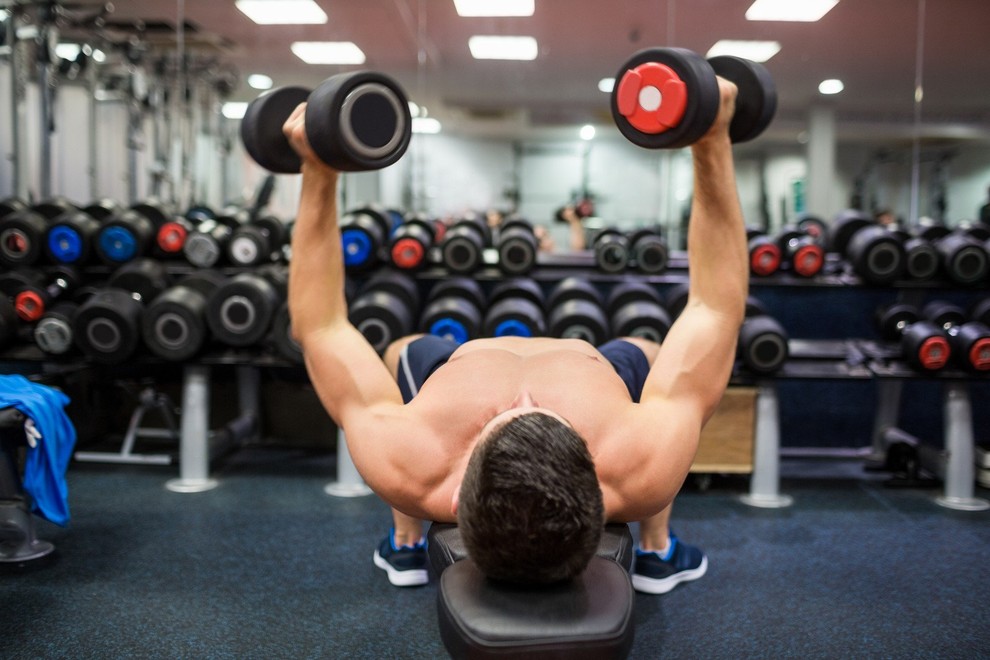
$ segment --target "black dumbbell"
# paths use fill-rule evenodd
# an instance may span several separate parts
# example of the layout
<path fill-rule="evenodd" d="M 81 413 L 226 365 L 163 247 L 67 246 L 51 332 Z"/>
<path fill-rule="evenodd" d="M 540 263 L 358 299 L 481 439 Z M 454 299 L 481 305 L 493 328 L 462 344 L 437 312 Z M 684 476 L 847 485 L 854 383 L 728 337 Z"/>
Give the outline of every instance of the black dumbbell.
<path fill-rule="evenodd" d="M 803 213 L 798 215 L 795 223 L 798 228 L 809 235 L 820 245 L 825 247 L 828 239 L 828 225 L 824 220 L 817 216 L 807 213 Z"/>
<path fill-rule="evenodd" d="M 299 173 L 302 164 L 282 131 L 284 123 L 299 104 L 306 102 L 305 131 L 313 152 L 325 163 L 340 171 L 366 171 L 384 168 L 396 162 L 407 149 L 411 136 L 411 118 L 407 98 L 401 87 L 391 78 L 381 73 L 364 71 L 340 74 L 330 77 L 312 91 L 299 87 L 282 87 L 262 94 L 249 105 L 240 127 L 241 138 L 248 153 L 262 167 L 276 173 Z"/>
<path fill-rule="evenodd" d="M 107 281 L 107 287 L 94 293 L 79 307 L 72 320 L 72 332 L 75 343 L 85 355 L 94 361 L 111 364 L 123 362 L 133 355 L 140 345 L 141 331 L 141 316 L 146 305 L 167 288 L 167 276 L 163 262 L 147 258 L 139 258 L 125 264 L 115 271 Z"/>
<path fill-rule="evenodd" d="M 780 370 L 788 358 L 789 354 L 787 333 L 779 322 L 767 313 L 766 309 L 758 299 L 749 296 L 747 300 L 746 318 L 740 328 L 738 337 L 737 354 L 742 365 L 750 371 L 759 374 L 773 374 Z"/>
<path fill-rule="evenodd" d="M 821 272 L 825 261 L 824 250 L 813 236 L 793 225 L 782 227 L 775 240 L 780 252 L 782 264 L 787 264 L 792 272 L 803 277 L 812 277 Z"/>
<path fill-rule="evenodd" d="M 545 297 L 539 285 L 531 278 L 513 278 L 501 282 L 493 288 L 489 297 L 489 306 L 485 316 L 483 334 L 490 337 L 516 336 L 525 337 L 546 336 L 546 320 L 544 311 Z"/>
<path fill-rule="evenodd" d="M 226 247 L 226 251 L 229 262 L 236 266 L 253 266 L 272 262 L 278 260 L 281 249 L 286 240 L 286 227 L 278 218 L 272 215 L 263 215 L 248 223 L 240 225 L 234 230 Z"/>
<path fill-rule="evenodd" d="M 102 198 L 94 201 L 80 209 L 84 213 L 101 222 L 125 210 L 120 204 L 113 200 L 108 198 Z"/>
<path fill-rule="evenodd" d="M 877 309 L 876 318 L 877 328 L 882 338 L 888 341 L 899 341 L 903 357 L 912 367 L 925 371 L 938 371 L 947 364 L 951 356 L 951 349 L 946 331 L 930 321 L 922 320 L 916 307 L 902 303 L 896 303 Z"/>
<path fill-rule="evenodd" d="M 498 267 L 505 274 L 511 276 L 520 276 L 528 274 L 536 264 L 539 243 L 531 223 L 521 218 L 509 218 L 501 224 L 495 247 L 498 253 Z"/>
<path fill-rule="evenodd" d="M 666 308 L 672 319 L 679 317 L 686 305 L 688 300 L 690 288 L 689 282 L 681 282 L 671 287 L 665 292 Z"/>
<path fill-rule="evenodd" d="M 397 268 L 408 271 L 414 271 L 422 268 L 426 265 L 429 252 L 435 242 L 435 229 L 433 223 L 421 216 L 414 215 L 406 218 L 402 224 L 395 229 L 389 242 L 389 252 L 391 263 Z"/>
<path fill-rule="evenodd" d="M 56 196 L 31 205 L 31 210 L 50 221 L 63 214 L 80 210 L 78 206 L 62 196 Z"/>
<path fill-rule="evenodd" d="M 775 240 L 767 235 L 763 230 L 756 228 L 747 228 L 747 235 L 750 271 L 753 275 L 764 276 L 773 274 L 779 269 L 782 260 L 780 248 Z"/>
<path fill-rule="evenodd" d="M 902 229 L 889 229 L 890 233 L 901 242 L 904 252 L 904 274 L 908 279 L 924 281 L 932 279 L 937 275 L 940 265 L 940 256 L 930 241 L 922 237 L 914 236 Z"/>
<path fill-rule="evenodd" d="M 350 321 L 362 334 L 371 346 L 381 355 L 389 345 L 400 338 L 414 332 L 418 315 L 420 299 L 418 287 L 414 279 L 403 273 L 391 271 L 379 271 L 369 279 L 349 306 L 348 315 Z"/>
<path fill-rule="evenodd" d="M 131 205 L 131 209 L 147 218 L 152 224 L 154 228 L 154 235 L 153 246 L 160 256 L 169 257 L 175 257 L 181 254 L 185 241 L 193 227 L 191 222 L 183 216 L 177 215 L 171 207 L 156 200 L 148 200 Z"/>
<path fill-rule="evenodd" d="M 183 246 L 183 255 L 188 262 L 198 268 L 210 269 L 220 264 L 228 252 L 228 247 L 234 232 L 242 224 L 241 217 L 236 214 L 220 214 L 211 219 L 206 219 L 199 222 L 187 237 Z"/>
<path fill-rule="evenodd" d="M 23 200 L 17 197 L 8 197 L 0 200 L 0 219 L 12 213 L 25 210 L 28 206 Z"/>
<path fill-rule="evenodd" d="M 934 240 L 935 249 L 939 254 L 943 271 L 950 280 L 961 285 L 971 285 L 984 281 L 990 271 L 990 256 L 985 245 L 964 231 L 952 232 Z"/>
<path fill-rule="evenodd" d="M 968 321 L 967 316 L 962 308 L 949 302 L 936 300 L 928 303 L 922 308 L 922 316 L 944 330 L 948 337 L 954 362 L 968 371 L 979 373 L 990 371 L 990 327 L 978 321 Z"/>
<path fill-rule="evenodd" d="M 393 228 L 392 218 L 385 209 L 374 206 L 367 206 L 347 212 L 340 220 L 339 224 L 343 251 L 344 265 L 348 272 L 358 272 L 375 267 L 381 262 L 381 252 L 388 242 Z"/>
<path fill-rule="evenodd" d="M 595 286 L 586 279 L 575 277 L 567 277 L 559 282 L 551 291 L 546 301 L 548 334 L 553 337 L 581 339 L 596 347 L 606 342 L 610 335 L 610 326 L 609 319 L 605 312 L 603 296 Z"/>
<path fill-rule="evenodd" d="M 627 235 L 631 253 L 630 264 L 634 269 L 644 273 L 657 274 L 666 270 L 669 257 L 669 251 L 659 229 L 655 227 L 649 227 L 636 230 Z"/>
<path fill-rule="evenodd" d="M 278 307 L 285 298 L 284 288 L 284 267 L 272 265 L 249 272 L 242 272 L 230 278 L 212 292 L 208 299 L 206 320 L 212 334 L 221 343 L 234 347 L 244 347 L 256 344 L 265 337 L 269 330 Z"/>
<path fill-rule="evenodd" d="M 72 266 L 58 266 L 50 269 L 45 272 L 42 280 L 35 284 L 27 286 L 17 293 L 14 299 L 15 308 L 19 317 L 27 323 L 37 322 L 55 302 L 78 287 L 82 281 L 81 274 Z"/>
<path fill-rule="evenodd" d="M 739 87 L 735 114 L 729 129 L 732 142 L 741 142 L 755 138 L 768 126 L 776 110 L 776 90 L 771 77 L 763 66 L 737 57 L 716 57 L 707 61 L 692 51 L 676 48 L 654 48 L 638 52 L 621 67 L 615 78 L 616 84 L 611 97 L 611 112 L 620 132 L 633 143 L 646 148 L 679 148 L 687 146 L 701 138 L 713 124 L 719 110 L 720 96 L 716 75 L 729 79 Z"/>
<path fill-rule="evenodd" d="M 72 323 L 79 306 L 77 301 L 60 301 L 47 310 L 34 326 L 32 333 L 34 341 L 38 348 L 47 354 L 56 356 L 68 353 L 74 347 Z"/>
<path fill-rule="evenodd" d="M 44 239 L 48 224 L 47 218 L 30 208 L 12 212 L 0 219 L 0 264 L 12 268 L 30 267 L 38 261 L 43 252 Z"/>
<path fill-rule="evenodd" d="M 620 283 L 613 287 L 609 294 L 606 304 L 610 319 L 611 332 L 614 337 L 639 337 L 661 344 L 671 326 L 671 318 L 662 305 L 662 299 L 653 287 L 644 282 L 629 280 Z"/>
<path fill-rule="evenodd" d="M 457 221 L 444 233 L 440 248 L 442 261 L 445 267 L 452 272 L 460 274 L 469 274 L 480 268 L 484 261 L 484 249 L 490 245 L 491 241 L 490 231 L 483 219 L 475 216 L 469 216 Z"/>
<path fill-rule="evenodd" d="M 629 238 L 616 228 L 609 227 L 601 230 L 595 235 L 592 246 L 595 258 L 595 263 L 600 270 L 611 273 L 621 272 L 629 266 L 630 252 Z"/>
<path fill-rule="evenodd" d="M 829 250 L 843 256 L 861 278 L 866 281 L 875 284 L 889 284 L 903 277 L 911 264 L 918 275 L 924 275 L 924 257 L 923 248 L 919 245 L 911 246 L 917 253 L 913 255 L 915 262 L 910 264 L 904 242 L 897 234 L 878 224 L 860 211 L 849 209 L 839 214 L 834 221 L 829 233 Z"/>
<path fill-rule="evenodd" d="M 145 309 L 142 318 L 142 337 L 147 348 L 157 356 L 170 361 L 188 360 L 201 351 L 211 337 L 207 320 L 207 310 L 211 296 L 228 280 L 220 272 L 208 270 L 201 270 L 188 275 L 156 297 Z"/>
<path fill-rule="evenodd" d="M 437 282 L 430 291 L 420 319 L 420 327 L 421 331 L 455 341 L 459 344 L 481 336 L 486 302 L 483 290 L 476 281 L 465 277 L 454 277 Z"/>

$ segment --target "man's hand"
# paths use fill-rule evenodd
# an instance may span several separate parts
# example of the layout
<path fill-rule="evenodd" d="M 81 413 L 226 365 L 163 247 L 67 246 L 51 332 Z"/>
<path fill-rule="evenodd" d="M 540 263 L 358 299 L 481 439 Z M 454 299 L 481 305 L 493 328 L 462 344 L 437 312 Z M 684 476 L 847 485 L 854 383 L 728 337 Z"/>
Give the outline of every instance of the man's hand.
<path fill-rule="evenodd" d="M 27 442 L 30 448 L 34 448 L 37 447 L 38 441 L 42 440 L 42 435 L 35 425 L 34 421 L 31 417 L 27 417 L 24 424 L 24 429 Z"/>
<path fill-rule="evenodd" d="M 729 139 L 729 127 L 734 116 L 738 89 L 735 84 L 721 77 L 717 77 L 720 96 L 720 107 L 715 120 L 707 132 L 697 143 L 702 143 L 713 140 Z"/>
<path fill-rule="evenodd" d="M 302 102 L 292 113 L 283 125 L 283 132 L 289 143 L 299 156 L 302 161 L 304 169 L 316 167 L 331 172 L 336 172 L 319 159 L 313 151 L 308 139 L 305 127 L 305 113 L 307 104 Z"/>

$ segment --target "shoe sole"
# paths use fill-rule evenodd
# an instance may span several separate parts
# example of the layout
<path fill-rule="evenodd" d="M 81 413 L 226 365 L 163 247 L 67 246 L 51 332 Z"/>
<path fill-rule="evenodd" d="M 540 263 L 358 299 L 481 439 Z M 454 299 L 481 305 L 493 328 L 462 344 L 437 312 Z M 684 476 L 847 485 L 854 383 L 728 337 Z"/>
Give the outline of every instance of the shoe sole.
<path fill-rule="evenodd" d="M 427 570 L 423 569 L 399 570 L 390 565 L 376 550 L 373 559 L 375 565 L 386 572 L 390 583 L 394 586 L 404 587 L 413 586 L 419 586 L 427 584 L 429 579 Z"/>
<path fill-rule="evenodd" d="M 655 578 L 651 578 L 637 574 L 633 574 L 632 579 L 632 584 L 635 590 L 642 593 L 655 594 L 664 594 L 669 592 L 680 583 L 695 580 L 703 576 L 707 570 L 707 557 L 703 557 L 702 562 L 698 568 L 678 572 L 666 578 L 659 579 Z"/>

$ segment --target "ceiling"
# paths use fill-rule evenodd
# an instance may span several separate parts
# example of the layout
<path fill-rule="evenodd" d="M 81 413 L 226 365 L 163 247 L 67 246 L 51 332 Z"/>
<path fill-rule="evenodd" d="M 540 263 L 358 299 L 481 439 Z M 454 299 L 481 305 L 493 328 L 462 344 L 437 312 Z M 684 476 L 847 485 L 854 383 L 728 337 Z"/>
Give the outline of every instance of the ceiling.
<path fill-rule="evenodd" d="M 328 24 L 313 26 L 257 26 L 235 8 L 233 0 L 118 0 L 111 21 L 125 23 L 134 19 L 178 25 L 180 4 L 189 27 L 184 36 L 191 47 L 219 50 L 243 74 L 266 73 L 278 84 L 314 84 L 337 72 L 360 68 L 377 69 L 397 77 L 412 98 L 449 126 L 508 126 L 522 129 L 610 122 L 608 96 L 597 89 L 599 79 L 610 76 L 637 49 L 666 45 L 684 47 L 703 53 L 719 38 L 778 40 L 783 49 L 766 64 L 779 88 L 779 112 L 771 135 L 792 140 L 804 128 L 810 107 L 823 104 L 836 108 L 840 133 L 865 139 L 910 135 L 913 124 L 916 77 L 923 77 L 924 99 L 920 108 L 926 136 L 990 140 L 990 2 L 980 0 L 918 0 L 843 0 L 818 23 L 749 22 L 743 16 L 751 0 L 536 0 L 535 15 L 525 18 L 460 18 L 449 0 L 316 0 L 329 16 Z M 475 34 L 530 35 L 539 41 L 539 57 L 533 62 L 477 61 L 468 53 L 468 38 Z M 351 40 L 365 52 L 368 61 L 361 67 L 313 66 L 301 62 L 288 49 L 295 40 Z M 822 97 L 816 87 L 825 78 L 842 78 L 846 90 L 835 97 Z M 924 7 L 921 71 L 917 71 L 920 8 Z M 257 93 L 242 83 L 232 98 L 246 100 Z"/>

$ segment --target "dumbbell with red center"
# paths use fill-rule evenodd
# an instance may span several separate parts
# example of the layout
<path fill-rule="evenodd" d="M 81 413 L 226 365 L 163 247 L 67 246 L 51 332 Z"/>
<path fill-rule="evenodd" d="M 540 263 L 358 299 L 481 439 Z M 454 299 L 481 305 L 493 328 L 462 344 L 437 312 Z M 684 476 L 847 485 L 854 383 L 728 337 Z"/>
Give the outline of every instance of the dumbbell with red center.
<path fill-rule="evenodd" d="M 429 251 L 435 243 L 435 231 L 433 223 L 421 216 L 413 215 L 406 218 L 404 222 L 394 231 L 390 240 L 389 251 L 391 262 L 397 268 L 410 271 L 420 269 L 426 265 Z"/>
<path fill-rule="evenodd" d="M 755 228 L 748 228 L 747 233 L 750 269 L 753 274 L 760 276 L 765 276 L 773 274 L 779 269 L 781 262 L 781 251 L 777 243 L 762 230 Z"/>
<path fill-rule="evenodd" d="M 946 301 L 935 300 L 928 303 L 922 308 L 922 316 L 947 332 L 954 362 L 968 371 L 982 373 L 990 372 L 990 328 L 978 321 L 969 321 L 966 314 L 962 308 Z"/>
<path fill-rule="evenodd" d="M 927 320 L 922 320 L 916 307 L 903 303 L 894 303 L 877 310 L 876 317 L 877 328 L 883 340 L 900 342 L 903 358 L 912 366 L 923 371 L 938 371 L 948 364 L 952 351 L 947 334 L 944 329 Z"/>
<path fill-rule="evenodd" d="M 812 236 L 794 226 L 784 226 L 776 238 L 777 246 L 779 247 L 782 261 L 790 264 L 791 271 L 803 277 L 813 277 L 821 271 L 825 262 L 824 250 L 815 240 Z"/>
<path fill-rule="evenodd" d="M 37 322 L 55 302 L 79 286 L 82 279 L 80 274 L 74 267 L 64 265 L 53 268 L 44 274 L 44 279 L 37 284 L 28 285 L 17 294 L 14 299 L 15 308 L 19 317 L 24 321 L 30 323 Z"/>
<path fill-rule="evenodd" d="M 638 52 L 619 69 L 611 99 L 612 115 L 621 133 L 633 143 L 645 148 L 681 148 L 696 142 L 708 131 L 717 116 L 720 105 L 720 94 L 716 76 L 721 76 L 736 84 L 738 91 L 735 113 L 729 129 L 730 139 L 734 142 L 743 142 L 757 137 L 769 124 L 776 110 L 776 91 L 772 78 L 763 66 L 737 57 L 717 57 L 706 61 L 699 55 L 689 50 L 677 48 L 653 48 Z"/>

